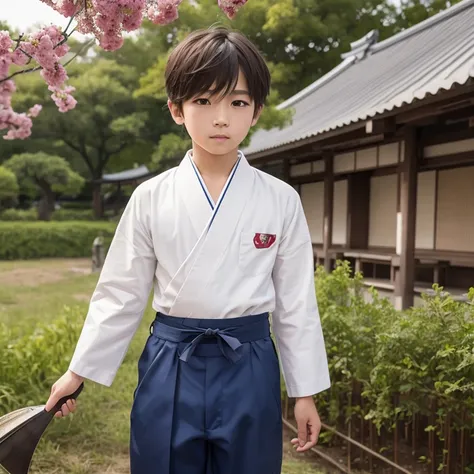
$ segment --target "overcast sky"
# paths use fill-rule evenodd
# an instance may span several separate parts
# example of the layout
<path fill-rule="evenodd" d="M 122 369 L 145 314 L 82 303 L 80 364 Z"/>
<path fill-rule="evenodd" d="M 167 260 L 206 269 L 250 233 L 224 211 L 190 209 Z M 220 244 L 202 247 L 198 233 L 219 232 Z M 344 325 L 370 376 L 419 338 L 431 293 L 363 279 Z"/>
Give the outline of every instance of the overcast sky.
<path fill-rule="evenodd" d="M 17 0 L 13 2 L 7 2 L 4 0 L 0 0 L 0 2 L 8 4 L 8 6 L 4 5 L 0 8 L 0 20 L 6 21 L 9 25 L 23 31 L 37 24 L 48 25 L 52 23 L 65 27 L 69 23 L 67 19 L 39 0 Z"/>

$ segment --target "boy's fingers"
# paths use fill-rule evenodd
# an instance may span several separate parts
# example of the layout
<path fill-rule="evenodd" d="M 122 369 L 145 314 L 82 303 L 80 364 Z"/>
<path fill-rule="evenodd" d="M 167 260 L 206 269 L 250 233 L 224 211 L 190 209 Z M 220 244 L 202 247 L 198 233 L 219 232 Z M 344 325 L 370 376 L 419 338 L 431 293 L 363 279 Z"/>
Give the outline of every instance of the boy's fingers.
<path fill-rule="evenodd" d="M 313 443 L 310 441 L 307 442 L 303 445 L 305 446 L 298 446 L 296 450 L 298 451 L 296 452 L 304 452 L 308 450 L 312 447 L 313 447 Z"/>
<path fill-rule="evenodd" d="M 61 411 L 63 415 L 63 416 L 67 416 L 69 414 L 69 410 L 67 405 L 65 402 L 61 407 Z"/>
<path fill-rule="evenodd" d="M 58 418 L 66 416 L 75 411 L 77 406 L 76 404 L 76 400 L 72 399 L 69 399 L 61 406 L 59 411 L 56 412 L 54 416 Z M 51 403 L 50 404 L 52 405 L 51 409 L 55 407 L 53 406 L 58 402 L 51 399 Z M 46 411 L 50 411 L 51 410 L 47 410 L 48 406 L 45 407 Z M 49 400 L 48 403 L 50 402 Z"/>
<path fill-rule="evenodd" d="M 308 431 L 307 422 L 306 420 L 304 421 L 299 421 L 297 422 L 298 426 L 298 437 L 299 443 L 301 447 L 305 445 L 307 441 L 308 435 Z"/>
<path fill-rule="evenodd" d="M 51 394 L 45 406 L 45 410 L 49 412 L 52 409 L 59 399 L 54 393 L 54 389 L 52 389 L 51 392 Z"/>
<path fill-rule="evenodd" d="M 310 429 L 310 437 L 309 441 L 311 442 L 312 446 L 314 446 L 317 444 L 320 432 L 320 428 L 319 430 L 316 426 L 311 426 Z"/>

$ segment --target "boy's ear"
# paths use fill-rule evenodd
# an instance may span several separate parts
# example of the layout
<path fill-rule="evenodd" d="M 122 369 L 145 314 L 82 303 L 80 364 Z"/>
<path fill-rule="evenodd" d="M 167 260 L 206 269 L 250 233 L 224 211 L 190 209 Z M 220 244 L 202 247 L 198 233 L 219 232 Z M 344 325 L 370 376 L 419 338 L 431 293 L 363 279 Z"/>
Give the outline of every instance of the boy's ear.
<path fill-rule="evenodd" d="M 262 106 L 259 107 L 252 121 L 251 125 L 252 127 L 256 125 L 259 119 L 264 108 L 263 104 Z"/>
<path fill-rule="evenodd" d="M 178 105 L 172 102 L 168 98 L 167 104 L 173 119 L 177 125 L 183 125 L 184 123 L 184 117 L 180 108 Z"/>

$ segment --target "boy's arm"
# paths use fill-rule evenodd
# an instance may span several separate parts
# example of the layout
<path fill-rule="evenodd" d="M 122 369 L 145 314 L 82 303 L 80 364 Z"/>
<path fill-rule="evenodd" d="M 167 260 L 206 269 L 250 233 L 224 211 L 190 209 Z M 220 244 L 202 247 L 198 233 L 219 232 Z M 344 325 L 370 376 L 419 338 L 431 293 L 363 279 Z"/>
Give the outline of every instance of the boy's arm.
<path fill-rule="evenodd" d="M 87 316 L 69 368 L 75 374 L 107 386 L 111 385 L 118 369 L 122 362 L 132 338 L 138 328 L 147 304 L 156 268 L 156 259 L 149 229 L 150 199 L 143 188 L 138 187 L 132 195 L 121 218 L 106 257 L 97 286 L 92 296 Z"/>
<path fill-rule="evenodd" d="M 273 274 L 276 297 L 276 308 L 272 315 L 272 322 L 279 352 L 285 381 L 289 397 L 304 397 L 318 393 L 330 387 L 329 373 L 323 336 L 316 298 L 314 276 L 313 251 L 309 230 L 299 196 L 295 192 L 290 199 L 284 234 L 281 239 Z"/>

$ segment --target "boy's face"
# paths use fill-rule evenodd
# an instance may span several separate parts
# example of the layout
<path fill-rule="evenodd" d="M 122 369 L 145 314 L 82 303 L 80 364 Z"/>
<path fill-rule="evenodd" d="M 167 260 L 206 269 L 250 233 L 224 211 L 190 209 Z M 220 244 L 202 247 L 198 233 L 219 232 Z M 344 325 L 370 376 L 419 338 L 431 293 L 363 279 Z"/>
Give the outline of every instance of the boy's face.
<path fill-rule="evenodd" d="M 261 110 L 254 116 L 255 104 L 248 94 L 247 80 L 240 70 L 238 81 L 233 92 L 222 98 L 213 95 L 209 92 L 193 98 L 183 103 L 181 112 L 176 105 L 168 101 L 169 108 L 176 123 L 185 126 L 194 143 L 212 155 L 224 155 L 236 150 L 247 135 L 250 127 L 257 123 Z"/>

